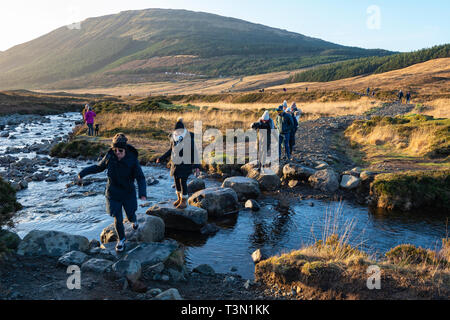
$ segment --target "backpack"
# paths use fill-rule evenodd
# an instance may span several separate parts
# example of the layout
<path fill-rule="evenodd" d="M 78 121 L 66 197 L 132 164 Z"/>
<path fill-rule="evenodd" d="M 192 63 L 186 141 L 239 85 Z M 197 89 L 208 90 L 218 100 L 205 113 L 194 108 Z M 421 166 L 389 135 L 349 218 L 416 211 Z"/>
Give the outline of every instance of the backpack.
<path fill-rule="evenodd" d="M 279 132 L 283 134 L 286 133 L 290 133 L 292 130 L 294 126 L 294 123 L 291 116 L 286 113 L 283 112 L 283 113 L 277 116 L 277 128 Z"/>

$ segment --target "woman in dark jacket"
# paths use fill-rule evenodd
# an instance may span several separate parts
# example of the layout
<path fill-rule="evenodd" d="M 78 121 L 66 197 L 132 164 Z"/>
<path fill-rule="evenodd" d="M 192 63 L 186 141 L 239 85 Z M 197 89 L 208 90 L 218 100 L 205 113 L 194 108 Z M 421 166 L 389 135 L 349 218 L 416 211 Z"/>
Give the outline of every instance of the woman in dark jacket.
<path fill-rule="evenodd" d="M 171 167 L 170 174 L 174 177 L 177 196 L 177 200 L 173 204 L 178 209 L 183 209 L 187 207 L 188 192 L 187 187 L 187 179 L 192 173 L 193 169 L 195 169 L 195 175 L 198 176 L 200 166 L 197 152 L 194 141 L 194 134 L 186 130 L 184 125 L 182 119 L 178 119 L 173 133 L 169 137 L 171 145 L 170 149 L 155 162 L 159 163 L 171 156 Z M 184 154 L 183 150 L 187 150 L 190 154 Z M 197 159 L 199 163 L 195 163 Z"/>
<path fill-rule="evenodd" d="M 123 221 L 122 206 L 124 209 L 128 220 L 133 223 L 132 226 L 134 230 L 138 229 L 137 217 L 135 213 L 137 209 L 136 188 L 133 180 L 137 180 L 139 192 L 139 198 L 146 201 L 146 181 L 138 160 L 138 151 L 132 146 L 127 144 L 128 140 L 125 135 L 119 133 L 113 139 L 111 148 L 102 160 L 98 164 L 86 168 L 79 173 L 78 178 L 82 180 L 85 176 L 102 172 L 107 169 L 107 174 L 108 178 L 105 195 L 106 197 L 106 210 L 111 216 L 115 218 L 115 227 L 119 237 L 116 249 L 119 252 L 124 250 L 125 234 Z"/>

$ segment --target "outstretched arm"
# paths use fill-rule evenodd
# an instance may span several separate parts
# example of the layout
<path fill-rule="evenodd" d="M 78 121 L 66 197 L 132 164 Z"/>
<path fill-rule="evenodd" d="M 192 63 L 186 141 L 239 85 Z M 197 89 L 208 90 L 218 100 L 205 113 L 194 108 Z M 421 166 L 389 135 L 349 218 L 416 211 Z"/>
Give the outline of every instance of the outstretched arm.
<path fill-rule="evenodd" d="M 102 172 L 107 168 L 107 164 L 110 156 L 108 152 L 103 159 L 96 165 L 90 166 L 82 170 L 78 175 L 79 179 L 83 179 L 85 176 Z"/>
<path fill-rule="evenodd" d="M 167 159 L 167 158 L 171 156 L 172 150 L 172 142 L 171 144 L 171 148 L 167 151 L 160 157 L 156 160 L 159 160 L 156 162 L 160 162 Z"/>
<path fill-rule="evenodd" d="M 147 191 L 146 180 L 141 167 L 138 160 L 136 158 L 136 163 L 134 167 L 134 176 L 137 182 L 138 186 L 138 188 L 139 198 L 144 200 L 147 196 Z"/>

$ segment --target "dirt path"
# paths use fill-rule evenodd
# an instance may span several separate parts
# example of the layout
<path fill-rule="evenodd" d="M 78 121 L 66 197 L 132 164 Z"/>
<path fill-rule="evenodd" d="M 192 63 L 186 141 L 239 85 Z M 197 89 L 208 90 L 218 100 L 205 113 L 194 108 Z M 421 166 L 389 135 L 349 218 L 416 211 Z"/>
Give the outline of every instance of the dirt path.
<path fill-rule="evenodd" d="M 337 171 L 342 171 L 350 169 L 357 165 L 333 143 L 335 135 L 342 132 L 356 120 L 368 120 L 372 117 L 377 116 L 394 116 L 410 112 L 415 107 L 412 105 L 406 105 L 393 102 L 375 110 L 369 114 L 357 116 L 351 115 L 336 117 L 323 117 L 315 120 L 301 121 L 296 134 L 296 143 L 292 155 L 297 161 L 306 165 L 315 167 L 318 161 L 325 161 Z"/>

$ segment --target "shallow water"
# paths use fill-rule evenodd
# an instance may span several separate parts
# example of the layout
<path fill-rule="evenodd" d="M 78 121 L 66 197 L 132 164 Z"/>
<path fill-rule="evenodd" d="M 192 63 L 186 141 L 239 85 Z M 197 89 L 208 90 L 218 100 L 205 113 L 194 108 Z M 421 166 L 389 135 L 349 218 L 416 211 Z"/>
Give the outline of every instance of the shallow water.
<path fill-rule="evenodd" d="M 239 214 L 214 221 L 220 228 L 219 232 L 209 237 L 186 233 L 169 231 L 166 236 L 174 238 L 186 245 L 187 261 L 190 268 L 205 263 L 209 264 L 218 272 L 230 272 L 233 267 L 237 274 L 249 279 L 253 278 L 254 265 L 251 258 L 251 253 L 261 247 L 271 254 L 280 254 L 300 247 L 335 231 L 348 233 L 349 242 L 360 247 L 370 253 L 380 255 L 398 244 L 409 243 L 432 249 L 439 248 L 442 238 L 446 236 L 446 222 L 448 218 L 439 214 L 425 213 L 417 213 L 413 215 L 391 214 L 387 215 L 370 213 L 366 207 L 356 206 L 346 202 L 329 202 L 310 200 L 292 203 L 289 214 L 282 214 L 273 209 L 277 202 L 269 197 L 261 200 L 262 210 L 255 213 L 243 209 Z M 90 176 L 99 180 L 88 186 L 66 188 L 80 170 L 93 162 L 60 159 L 59 167 L 54 169 L 61 169 L 68 174 L 60 176 L 58 182 L 30 182 L 28 188 L 17 193 L 18 201 L 25 207 L 17 214 L 15 231 L 22 237 L 34 229 L 62 231 L 85 236 L 89 239 L 98 239 L 102 229 L 112 223 L 113 219 L 105 213 L 105 199 L 103 194 L 106 181 L 106 173 Z M 79 120 L 81 115 L 74 113 L 49 117 L 51 123 L 36 124 L 20 126 L 15 129 L 17 139 L 0 138 L 0 154 L 9 146 L 22 146 L 68 133 L 72 130 L 74 120 Z M 152 205 L 161 201 L 176 198 L 168 170 L 162 167 L 142 167 L 146 177 L 152 176 L 159 180 L 158 184 L 148 187 L 148 203 Z M 206 180 L 207 187 L 220 186 L 218 181 Z M 138 214 L 144 214 L 148 208 L 139 206 Z M 35 154 L 24 154 L 19 156 L 35 157 Z M 36 132 L 41 132 L 43 136 L 35 136 Z M 145 203 L 139 200 L 139 204 Z"/>

